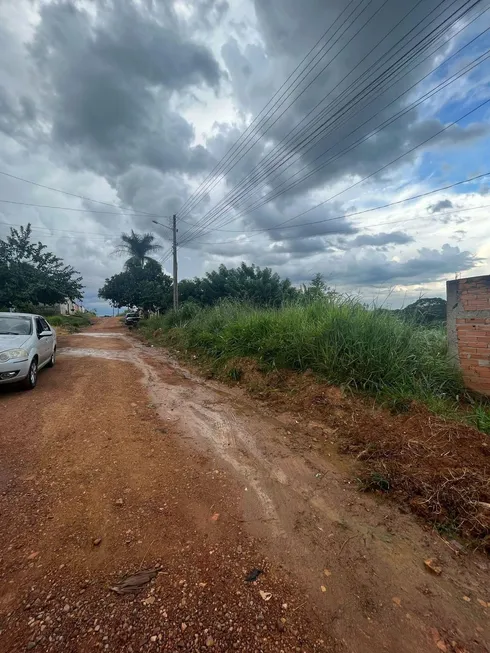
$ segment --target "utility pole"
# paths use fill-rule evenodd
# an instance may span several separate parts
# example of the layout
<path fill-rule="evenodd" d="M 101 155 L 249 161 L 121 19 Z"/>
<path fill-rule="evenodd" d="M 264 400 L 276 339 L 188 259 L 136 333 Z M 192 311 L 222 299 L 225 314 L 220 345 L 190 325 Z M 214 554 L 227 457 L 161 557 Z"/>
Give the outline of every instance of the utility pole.
<path fill-rule="evenodd" d="M 173 308 L 176 309 L 178 308 L 178 275 L 177 252 L 177 238 L 176 213 L 172 217 L 172 225 L 173 243 L 172 247 L 173 259 Z M 152 220 L 153 223 L 170 230 L 170 227 L 161 223 L 156 220 Z"/>
<path fill-rule="evenodd" d="M 177 251 L 177 235 L 176 218 L 176 214 L 173 214 L 172 222 L 173 240 L 173 306 L 174 310 L 178 310 L 178 274 Z"/>

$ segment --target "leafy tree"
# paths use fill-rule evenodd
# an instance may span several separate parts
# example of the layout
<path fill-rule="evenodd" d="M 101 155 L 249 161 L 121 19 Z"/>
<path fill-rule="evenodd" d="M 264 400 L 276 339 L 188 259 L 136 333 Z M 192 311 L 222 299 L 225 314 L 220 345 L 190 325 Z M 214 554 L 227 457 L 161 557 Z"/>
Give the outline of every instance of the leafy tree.
<path fill-rule="evenodd" d="M 130 255 L 124 266 L 133 265 L 143 266 L 150 261 L 155 261 L 148 255 L 161 249 L 161 246 L 154 242 L 155 238 L 153 234 L 147 233 L 140 235 L 131 230 L 131 234 L 123 233 L 121 236 L 121 241 L 119 245 L 116 249 L 117 253 Z"/>
<path fill-rule="evenodd" d="M 117 274 L 106 280 L 104 285 L 98 292 L 99 297 L 108 301 L 116 308 L 129 307 L 135 307 L 145 310 L 167 310 L 172 304 L 172 278 L 164 274 L 160 264 L 152 259 L 148 258 L 145 264 L 141 265 L 137 262 L 128 261 L 123 272 Z"/>
<path fill-rule="evenodd" d="M 62 259 L 47 251 L 47 246 L 39 242 L 35 243 L 31 242 L 31 225 L 19 229 L 11 228 L 6 240 L 0 240 L 0 306 L 7 308 L 21 308 L 28 305 L 53 304 L 63 302 L 67 299 L 76 300 L 82 297 L 82 279 L 79 274 L 72 266 L 66 265 Z"/>
<path fill-rule="evenodd" d="M 198 304 L 204 304 L 203 291 L 203 280 L 197 277 L 193 279 L 184 279 L 179 282 L 178 286 L 180 303 L 191 301 Z"/>
<path fill-rule="evenodd" d="M 202 304 L 212 305 L 222 298 L 231 298 L 249 302 L 263 306 L 278 306 L 282 303 L 295 297 L 297 292 L 288 279 L 281 279 L 277 273 L 273 273 L 270 268 L 262 268 L 242 262 L 239 267 L 230 269 L 221 264 L 217 271 L 209 272 L 201 281 L 199 290 Z"/>

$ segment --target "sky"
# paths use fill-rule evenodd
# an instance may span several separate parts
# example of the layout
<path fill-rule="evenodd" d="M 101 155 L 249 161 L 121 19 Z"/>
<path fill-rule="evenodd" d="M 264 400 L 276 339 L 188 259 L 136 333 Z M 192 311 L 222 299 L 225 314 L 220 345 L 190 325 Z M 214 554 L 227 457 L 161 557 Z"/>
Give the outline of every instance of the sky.
<path fill-rule="evenodd" d="M 122 231 L 153 232 L 163 248 L 157 256 L 170 273 L 170 215 L 178 214 L 179 278 L 198 277 L 222 264 L 235 267 L 243 261 L 269 267 L 296 284 L 306 283 L 319 271 L 334 288 L 386 306 L 401 307 L 422 296 L 445 296 L 445 281 L 452 278 L 490 274 L 490 0 L 254 0 L 16 0 L 0 0 L 0 239 L 13 227 L 31 223 L 35 238 L 82 273 L 85 286 L 84 304 L 104 315 L 110 307 L 96 296 L 105 279 L 122 270 L 124 260 L 114 253 Z"/>

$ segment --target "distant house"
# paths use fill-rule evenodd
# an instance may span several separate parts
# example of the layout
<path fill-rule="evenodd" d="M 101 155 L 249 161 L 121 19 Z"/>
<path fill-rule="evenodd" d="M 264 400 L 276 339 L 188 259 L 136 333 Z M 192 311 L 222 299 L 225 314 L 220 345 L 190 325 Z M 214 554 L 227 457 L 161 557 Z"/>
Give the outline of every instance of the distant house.
<path fill-rule="evenodd" d="M 68 299 L 65 303 L 61 303 L 57 306 L 59 306 L 59 313 L 62 315 L 73 315 L 79 313 L 85 313 L 86 311 L 85 307 L 72 301 Z"/>

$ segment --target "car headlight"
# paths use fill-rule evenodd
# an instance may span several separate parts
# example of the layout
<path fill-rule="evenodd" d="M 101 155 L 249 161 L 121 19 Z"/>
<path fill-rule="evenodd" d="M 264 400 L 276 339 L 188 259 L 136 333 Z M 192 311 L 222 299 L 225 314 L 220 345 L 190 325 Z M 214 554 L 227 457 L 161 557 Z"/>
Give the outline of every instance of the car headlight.
<path fill-rule="evenodd" d="M 5 351 L 0 353 L 0 362 L 6 362 L 10 360 L 23 359 L 28 358 L 28 352 L 24 349 L 20 348 L 18 349 L 13 349 Z"/>

